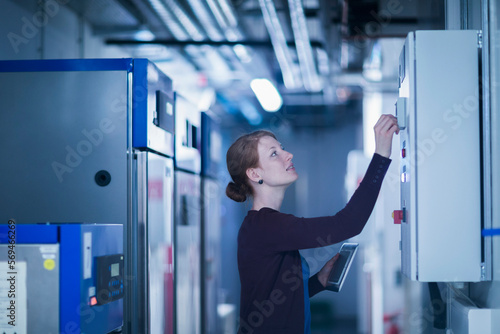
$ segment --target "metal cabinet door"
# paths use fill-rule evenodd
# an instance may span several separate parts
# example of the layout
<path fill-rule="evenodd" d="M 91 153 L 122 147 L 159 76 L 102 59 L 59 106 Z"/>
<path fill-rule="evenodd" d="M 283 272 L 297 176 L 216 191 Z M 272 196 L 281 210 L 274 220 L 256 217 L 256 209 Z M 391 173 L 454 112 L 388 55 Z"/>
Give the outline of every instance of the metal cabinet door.
<path fill-rule="evenodd" d="M 200 205 L 200 176 L 176 170 L 175 175 L 176 200 L 175 229 L 175 265 L 176 271 L 175 275 L 176 279 L 176 311 L 177 333 L 189 333 L 196 334 L 201 332 L 201 257 L 201 237 L 200 224 L 201 220 Z"/>
<path fill-rule="evenodd" d="M 126 319 L 129 324 L 128 330 L 132 333 L 174 334 L 174 289 L 173 240 L 174 172 L 172 159 L 149 152 L 143 152 L 135 151 L 134 189 L 136 208 L 132 225 L 127 233 L 128 249 L 128 275 L 134 279 L 129 280 Z"/>
<path fill-rule="evenodd" d="M 221 265 L 220 261 L 221 255 L 221 221 L 220 214 L 221 190 L 217 181 L 209 178 L 202 178 L 202 211 L 203 215 L 202 226 L 202 239 L 203 261 L 202 271 L 203 277 L 203 294 L 202 298 L 203 306 L 203 320 L 202 325 L 204 333 L 209 334 L 215 334 L 220 332 L 220 326 L 217 310 L 220 303 L 219 296 L 221 276 Z"/>
<path fill-rule="evenodd" d="M 173 160 L 148 152 L 148 193 L 148 223 L 147 227 L 149 244 L 148 243 L 149 307 L 150 334 L 160 333 L 173 334 L 174 330 L 173 321 L 174 292 L 173 277 L 173 259 L 172 255 L 173 245 L 173 212 L 174 177 Z"/>

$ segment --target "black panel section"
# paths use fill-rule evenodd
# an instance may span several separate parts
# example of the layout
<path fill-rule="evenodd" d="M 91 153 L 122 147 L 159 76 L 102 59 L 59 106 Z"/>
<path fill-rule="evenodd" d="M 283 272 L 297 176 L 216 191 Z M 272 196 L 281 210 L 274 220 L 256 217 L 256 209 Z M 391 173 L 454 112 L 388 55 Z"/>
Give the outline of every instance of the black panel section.
<path fill-rule="evenodd" d="M 95 257 L 96 287 L 96 293 L 97 305 L 103 305 L 123 298 L 124 294 L 123 276 L 124 260 L 123 254 L 115 254 L 113 255 Z"/>

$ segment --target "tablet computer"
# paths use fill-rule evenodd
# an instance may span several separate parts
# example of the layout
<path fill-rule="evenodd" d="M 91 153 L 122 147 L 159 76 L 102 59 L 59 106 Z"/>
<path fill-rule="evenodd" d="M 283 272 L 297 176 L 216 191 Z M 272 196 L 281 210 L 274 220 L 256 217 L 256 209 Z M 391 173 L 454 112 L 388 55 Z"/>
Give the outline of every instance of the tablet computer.
<path fill-rule="evenodd" d="M 341 247 L 339 252 L 340 256 L 335 263 L 329 275 L 327 283 L 326 289 L 337 292 L 341 290 L 342 287 L 355 255 L 358 247 L 358 243 L 344 243 Z"/>

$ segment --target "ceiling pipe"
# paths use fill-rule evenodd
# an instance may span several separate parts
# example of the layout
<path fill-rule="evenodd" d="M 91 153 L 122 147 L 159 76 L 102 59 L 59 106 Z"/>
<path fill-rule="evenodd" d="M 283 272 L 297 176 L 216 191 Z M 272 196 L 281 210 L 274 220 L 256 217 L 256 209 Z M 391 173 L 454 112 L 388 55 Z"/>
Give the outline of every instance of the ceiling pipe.
<path fill-rule="evenodd" d="M 220 31 L 216 27 L 210 14 L 201 0 L 187 0 L 194 13 L 201 24 L 203 26 L 208 38 L 214 41 L 221 41 L 224 37 Z"/>
<path fill-rule="evenodd" d="M 230 27 L 236 28 L 238 24 L 236 16 L 231 6 L 228 2 L 227 0 L 218 0 L 218 2 L 224 15 L 226 18 Z"/>
<path fill-rule="evenodd" d="M 208 0 L 206 1 L 216 20 L 219 25 L 223 31 L 225 36 L 228 41 L 235 41 L 243 39 L 243 35 L 237 26 L 237 22 L 234 14 L 230 6 L 223 0 Z"/>
<path fill-rule="evenodd" d="M 191 38 L 196 41 L 200 41 L 205 39 L 205 34 L 201 32 L 201 30 L 185 12 L 179 5 L 175 0 L 164 0 L 167 5 L 171 10 L 173 14 L 179 21 L 183 27 L 184 27 Z"/>
<path fill-rule="evenodd" d="M 230 71 L 225 59 L 219 53 L 214 51 L 211 44 L 218 41 L 212 41 L 206 38 L 214 39 L 219 41 L 223 39 L 221 34 L 217 30 L 210 20 L 210 16 L 202 3 L 198 0 L 194 0 L 190 1 L 190 5 L 197 16 L 201 17 L 201 23 L 210 29 L 204 31 L 200 29 L 198 25 L 175 0 L 148 0 L 161 18 L 166 26 L 170 29 L 174 37 L 181 43 L 189 40 L 190 42 L 185 44 L 185 52 L 190 56 L 192 64 L 204 70 L 213 69 L 217 69 L 222 76 L 228 77 Z M 169 44 L 150 41 L 154 44 L 168 45 Z M 201 48 L 194 47 L 195 44 L 202 46 Z"/>
<path fill-rule="evenodd" d="M 311 92 L 317 92 L 322 90 L 322 83 L 316 69 L 313 55 L 313 51 L 310 42 L 304 10 L 301 0 L 288 0 L 289 5 L 292 27 L 294 35 L 298 58 L 305 89 Z"/>
<path fill-rule="evenodd" d="M 177 21 L 169 10 L 162 1 L 158 0 L 148 0 L 148 1 L 153 9 L 157 14 L 160 18 L 162 22 L 169 30 L 176 39 L 181 41 L 185 41 L 191 39 L 187 32 Z"/>
<path fill-rule="evenodd" d="M 282 72 L 285 87 L 289 89 L 299 88 L 302 84 L 300 78 L 296 77 L 294 69 L 295 65 L 293 62 L 291 54 L 286 42 L 285 36 L 277 15 L 276 9 L 272 0 L 259 0 L 259 1 L 265 24 L 273 46 L 275 54 Z"/>
<path fill-rule="evenodd" d="M 205 0 L 217 23 L 222 30 L 227 41 L 236 42 L 243 39 L 243 35 L 239 29 L 232 9 L 227 3 L 221 4 L 221 1 L 213 0 Z M 232 45 L 232 49 L 228 48 L 221 48 L 221 52 L 227 56 L 237 68 L 241 68 L 244 73 L 243 67 L 240 63 L 247 63 L 251 62 L 251 57 L 246 47 L 238 43 Z"/>

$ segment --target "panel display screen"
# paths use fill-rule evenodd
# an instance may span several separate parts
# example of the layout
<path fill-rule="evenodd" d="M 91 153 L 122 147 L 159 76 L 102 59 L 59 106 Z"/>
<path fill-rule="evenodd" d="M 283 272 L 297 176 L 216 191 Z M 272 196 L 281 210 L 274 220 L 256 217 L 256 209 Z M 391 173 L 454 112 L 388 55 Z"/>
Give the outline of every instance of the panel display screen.
<path fill-rule="evenodd" d="M 357 243 L 344 243 L 341 248 L 339 252 L 340 256 L 335 263 L 333 268 L 330 273 L 327 283 L 326 289 L 331 290 L 336 292 L 340 291 L 342 287 L 355 255 L 358 245 Z"/>

